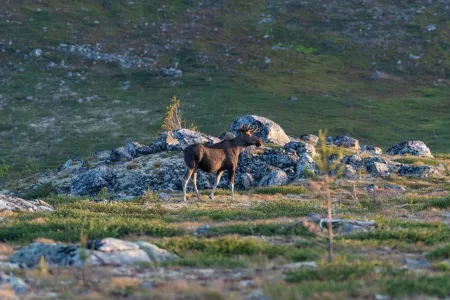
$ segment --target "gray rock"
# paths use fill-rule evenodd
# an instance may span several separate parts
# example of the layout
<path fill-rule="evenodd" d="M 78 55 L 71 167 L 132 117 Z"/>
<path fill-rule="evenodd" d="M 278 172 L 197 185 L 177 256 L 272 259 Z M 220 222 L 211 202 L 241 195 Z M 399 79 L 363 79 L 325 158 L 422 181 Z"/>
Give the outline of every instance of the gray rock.
<path fill-rule="evenodd" d="M 135 243 L 138 245 L 140 249 L 145 251 L 148 255 L 152 261 L 157 263 L 167 261 L 174 260 L 179 258 L 178 255 L 172 253 L 164 249 L 162 249 L 153 244 L 147 242 L 141 241 L 139 241 Z"/>
<path fill-rule="evenodd" d="M 424 269 L 429 267 L 430 266 L 429 262 L 425 259 L 423 258 L 415 259 L 411 259 L 405 258 L 403 261 L 405 267 L 412 269 Z"/>
<path fill-rule="evenodd" d="M 289 270 L 295 270 L 301 268 L 308 268 L 317 269 L 317 263 L 314 261 L 307 261 L 305 262 L 298 262 L 294 263 L 286 264 L 282 266 L 282 269 Z"/>
<path fill-rule="evenodd" d="M 221 140 L 231 140 L 235 138 L 237 136 L 231 132 L 227 132 L 218 137 Z"/>
<path fill-rule="evenodd" d="M 203 235 L 208 236 L 209 234 L 209 229 L 212 227 L 208 225 L 203 225 L 205 226 L 201 226 L 197 228 L 196 233 L 198 235 Z"/>
<path fill-rule="evenodd" d="M 9 259 L 10 262 L 25 266 L 29 268 L 37 266 L 41 257 L 44 257 L 45 261 L 47 264 L 63 266 L 71 266 L 73 265 L 78 266 L 82 265 L 82 261 L 80 260 L 79 247 L 74 245 L 64 244 L 57 244 L 37 243 L 35 242 L 15 252 Z"/>
<path fill-rule="evenodd" d="M 360 149 L 359 141 L 351 137 L 347 136 L 330 136 L 326 138 L 326 143 L 337 147 L 341 147 L 357 151 L 361 150 Z"/>
<path fill-rule="evenodd" d="M 151 150 L 150 152 L 154 153 L 167 150 L 171 151 L 178 150 L 182 150 L 188 146 L 197 143 L 217 143 L 222 141 L 218 138 L 187 129 L 180 129 L 173 131 L 167 131 L 162 133 L 157 140 L 157 141 L 150 146 Z"/>
<path fill-rule="evenodd" d="M 243 188 L 243 189 L 247 190 L 252 188 L 254 186 L 255 182 L 254 178 L 253 177 L 250 173 L 242 173 L 240 177 L 240 181 Z"/>
<path fill-rule="evenodd" d="M 259 181 L 258 186 L 275 186 L 287 184 L 288 180 L 288 177 L 285 172 L 279 169 L 275 169 L 268 174 L 266 175 Z"/>
<path fill-rule="evenodd" d="M 416 141 L 406 140 L 395 144 L 387 150 L 386 154 L 391 155 L 407 155 L 407 154 L 415 156 L 432 157 L 433 157 L 429 148 L 421 141 Z"/>
<path fill-rule="evenodd" d="M 4 262 L 0 261 L 0 270 L 15 270 L 20 269 L 20 265 L 15 263 Z"/>
<path fill-rule="evenodd" d="M 283 146 L 291 141 L 290 139 L 279 125 L 271 120 L 266 118 L 254 115 L 246 115 L 239 118 L 233 122 L 229 130 L 235 134 L 237 134 L 238 129 L 243 125 L 248 126 L 246 125 L 254 126 L 260 130 L 255 135 L 261 138 L 264 142 L 269 143 L 273 143 L 278 144 Z"/>
<path fill-rule="evenodd" d="M 29 54 L 30 57 L 38 57 L 42 56 L 43 52 L 41 49 L 37 48 L 38 49 L 35 49 L 31 52 Z"/>
<path fill-rule="evenodd" d="M 406 192 L 406 189 L 404 187 L 397 185 L 389 184 L 391 185 L 384 185 L 383 189 L 384 188 L 386 190 L 392 190 L 402 192 Z"/>
<path fill-rule="evenodd" d="M 139 263 L 150 263 L 152 262 L 150 258 L 144 250 L 138 249 L 137 250 L 115 251 L 108 252 L 98 251 L 92 251 L 86 261 L 86 264 L 93 265 L 133 265 Z"/>
<path fill-rule="evenodd" d="M 288 152 L 294 151 L 296 154 L 300 156 L 301 154 L 305 153 L 312 157 L 316 156 L 316 151 L 314 146 L 308 143 L 299 141 L 293 141 L 295 142 L 290 142 L 284 145 L 284 149 Z"/>
<path fill-rule="evenodd" d="M 105 166 L 99 166 L 98 168 L 92 169 L 73 178 L 70 184 L 70 194 L 75 195 L 97 195 L 103 187 L 113 187 L 116 182 L 116 175 L 113 170 Z"/>
<path fill-rule="evenodd" d="M 296 175 L 300 177 L 304 177 L 305 176 L 305 172 L 310 172 L 314 174 L 318 173 L 318 170 L 314 160 L 311 156 L 305 153 L 304 153 L 300 155 L 299 160 L 296 166 Z"/>
<path fill-rule="evenodd" d="M 344 156 L 344 159 L 343 157 L 342 162 L 354 168 L 355 169 L 359 169 L 363 167 L 364 165 L 363 159 L 358 155 L 356 154 L 355 154 L 348 156 Z"/>
<path fill-rule="evenodd" d="M 139 246 L 134 243 L 118 239 L 112 238 L 103 238 L 98 244 L 95 248 L 95 250 L 106 252 L 122 251 L 129 250 L 136 250 L 140 248 Z"/>
<path fill-rule="evenodd" d="M 319 138 L 318 136 L 311 134 L 308 134 L 300 136 L 300 139 L 314 146 L 316 146 L 318 144 Z"/>
<path fill-rule="evenodd" d="M 421 166 L 407 165 L 403 165 L 399 168 L 398 173 L 398 175 L 402 176 L 415 177 L 425 178 L 434 177 L 439 177 L 443 175 L 443 171 L 445 170 L 438 167 L 426 165 Z"/>
<path fill-rule="evenodd" d="M 294 96 L 290 96 L 289 99 L 289 100 L 293 101 L 297 101 L 298 99 L 298 98 Z"/>
<path fill-rule="evenodd" d="M 13 289 L 16 294 L 22 294 L 28 291 L 29 290 L 29 286 L 25 282 L 25 281 L 20 278 L 13 275 L 12 274 L 8 275 L 2 272 L 0 272 L 0 290 L 1 290 L 7 286 L 8 286 Z"/>
<path fill-rule="evenodd" d="M 365 153 L 381 155 L 382 153 L 382 149 L 378 147 L 376 147 L 372 145 L 362 145 L 361 148 L 361 152 Z"/>
<path fill-rule="evenodd" d="M 53 211 L 53 208 L 49 205 L 42 201 L 40 202 L 32 203 L 31 201 L 27 201 L 20 198 L 2 194 L 0 194 L 0 212 L 7 211 L 23 211 L 34 212 L 49 211 Z"/>
<path fill-rule="evenodd" d="M 166 77 L 173 77 L 175 78 L 182 77 L 182 71 L 177 69 L 172 68 L 166 69 L 167 68 L 162 68 L 160 71 L 161 74 Z"/>
<path fill-rule="evenodd" d="M 357 174 L 357 171 L 350 165 L 345 165 L 344 173 L 344 177 L 351 179 L 355 179 Z"/>

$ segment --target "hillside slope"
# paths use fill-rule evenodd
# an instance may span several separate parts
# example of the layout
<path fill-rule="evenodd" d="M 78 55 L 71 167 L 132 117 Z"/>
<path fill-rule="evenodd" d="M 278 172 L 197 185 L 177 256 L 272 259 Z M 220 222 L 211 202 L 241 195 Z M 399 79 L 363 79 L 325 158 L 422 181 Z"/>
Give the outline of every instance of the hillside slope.
<path fill-rule="evenodd" d="M 147 142 L 157 134 L 167 105 L 174 94 L 181 99 L 186 120 L 195 122 L 203 133 L 221 134 L 236 117 L 248 113 L 263 115 L 276 121 L 291 135 L 317 132 L 319 128 L 328 128 L 331 134 L 348 134 L 361 140 L 384 147 L 403 139 L 422 139 L 435 152 L 448 152 L 450 148 L 450 95 L 449 80 L 450 42 L 450 12 L 448 1 L 364 1 L 237 1 L 126 1 L 116 0 L 63 2 L 54 0 L 6 1 L 0 14 L 1 50 L 0 79 L 0 157 L 15 172 L 24 173 L 57 166 L 70 157 L 86 156 L 96 150 L 113 148 L 130 140 Z M 174 71 L 168 68 L 182 70 L 182 76 Z"/>

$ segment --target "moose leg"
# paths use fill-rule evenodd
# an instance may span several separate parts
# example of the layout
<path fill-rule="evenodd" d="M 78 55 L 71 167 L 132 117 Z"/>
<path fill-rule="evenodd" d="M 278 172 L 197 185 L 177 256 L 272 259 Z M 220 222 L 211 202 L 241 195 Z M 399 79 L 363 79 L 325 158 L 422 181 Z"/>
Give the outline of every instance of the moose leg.
<path fill-rule="evenodd" d="M 214 193 L 220 181 L 222 175 L 224 171 L 222 170 L 223 171 L 218 171 L 217 174 L 216 179 L 212 192 L 211 192 L 209 197 L 212 201 L 214 198 Z"/>
<path fill-rule="evenodd" d="M 187 185 L 195 169 L 192 169 L 188 168 L 185 173 L 184 175 L 183 182 L 183 197 L 182 201 L 186 201 L 186 193 Z"/>
<path fill-rule="evenodd" d="M 234 183 L 235 171 L 233 170 L 228 170 L 230 184 L 231 190 L 231 200 L 234 200 Z"/>
<path fill-rule="evenodd" d="M 192 175 L 192 179 L 194 188 L 194 190 L 196 193 L 199 201 L 201 201 L 200 193 L 199 192 L 197 188 L 197 169 L 195 169 Z"/>

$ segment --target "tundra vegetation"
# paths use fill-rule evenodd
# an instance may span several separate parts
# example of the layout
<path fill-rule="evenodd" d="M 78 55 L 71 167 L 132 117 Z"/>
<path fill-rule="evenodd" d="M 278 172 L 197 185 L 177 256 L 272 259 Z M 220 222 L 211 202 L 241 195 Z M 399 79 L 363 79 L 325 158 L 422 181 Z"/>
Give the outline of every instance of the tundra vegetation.
<path fill-rule="evenodd" d="M 123 201 L 111 201 L 112 192 L 105 187 L 95 191 L 95 195 L 70 197 L 56 194 L 59 187 L 50 181 L 22 194 L 25 199 L 40 199 L 53 206 L 54 211 L 7 211 L 0 198 L 0 298 L 124 299 L 386 299 L 445 298 L 450 296 L 450 142 L 449 13 L 445 1 L 385 0 L 353 1 L 268 1 L 264 0 L 196 1 L 113 1 L 43 1 L 2 1 L 0 53 L 0 190 L 13 189 L 19 178 L 20 184 L 35 185 L 39 178 L 27 175 L 61 166 L 69 157 L 87 157 L 98 149 L 111 149 L 131 140 L 147 143 L 161 131 L 186 127 L 185 119 L 196 123 L 193 128 L 218 137 L 235 117 L 249 112 L 275 119 L 290 134 L 315 133 L 318 128 L 329 128 L 329 135 L 349 135 L 385 148 L 402 139 L 423 140 L 433 151 L 434 157 L 401 156 L 393 159 L 400 164 L 445 168 L 445 175 L 438 178 L 402 177 L 395 174 L 367 179 L 364 173 L 351 179 L 343 178 L 329 156 L 352 155 L 351 151 L 322 143 L 315 163 L 328 175 L 324 177 L 305 169 L 303 180 L 286 185 L 257 187 L 236 191 L 232 202 L 230 189 L 217 189 L 215 201 L 197 201 L 191 192 L 186 203 L 178 203 L 182 193 L 166 194 L 149 188 L 141 196 Z M 60 267 L 41 258 L 35 268 L 15 268 L 7 262 L 9 256 L 33 242 L 79 244 L 83 249 L 79 259 L 86 261 L 93 241 L 108 237 L 148 241 L 179 256 L 175 260 L 119 266 Z M 166 168 L 161 159 L 178 155 L 165 151 L 151 163 L 152 171 Z M 127 161 L 125 171 L 138 173 L 140 166 L 136 161 Z M 354 220 L 360 223 L 335 223 L 326 220 Z M 164 119 L 167 100 L 174 95 L 168 111 Z M 68 173 L 58 178 L 60 183 L 72 176 Z M 284 147 L 268 143 L 271 150 Z M 16 287 L 24 279 L 25 290 Z M 200 190 L 201 194 L 208 195 L 210 190 Z"/>

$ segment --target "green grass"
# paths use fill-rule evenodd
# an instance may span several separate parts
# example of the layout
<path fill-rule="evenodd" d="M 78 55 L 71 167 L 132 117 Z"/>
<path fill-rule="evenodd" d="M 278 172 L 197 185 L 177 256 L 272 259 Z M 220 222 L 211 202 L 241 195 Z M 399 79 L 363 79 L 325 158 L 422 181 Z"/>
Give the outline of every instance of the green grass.
<path fill-rule="evenodd" d="M 426 257 L 430 259 L 449 259 L 450 257 L 450 244 L 447 244 L 443 246 L 435 249 L 431 251 L 426 254 Z"/>
<path fill-rule="evenodd" d="M 302 186 L 287 185 L 285 186 L 278 186 L 262 187 L 254 189 L 252 192 L 256 194 L 266 194 L 270 195 L 279 194 L 304 194 L 308 192 L 308 190 L 306 187 Z"/>

